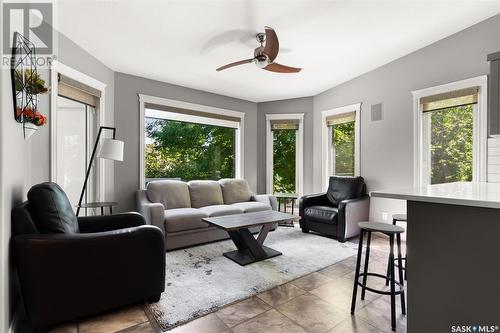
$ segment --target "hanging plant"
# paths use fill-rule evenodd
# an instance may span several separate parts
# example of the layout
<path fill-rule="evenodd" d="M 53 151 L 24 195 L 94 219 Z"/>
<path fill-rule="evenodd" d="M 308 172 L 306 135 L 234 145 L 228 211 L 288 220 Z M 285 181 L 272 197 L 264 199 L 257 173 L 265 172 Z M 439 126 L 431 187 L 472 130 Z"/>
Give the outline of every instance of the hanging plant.
<path fill-rule="evenodd" d="M 48 88 L 45 85 L 45 81 L 41 78 L 39 73 L 30 69 L 25 69 L 23 74 L 21 69 L 17 69 L 15 77 L 15 87 L 16 91 L 22 91 L 23 87 L 28 94 L 36 95 L 40 94 L 44 94 L 48 92 Z M 24 86 L 23 85 L 24 81 Z"/>
<path fill-rule="evenodd" d="M 22 117 L 23 121 L 23 123 L 29 123 L 33 124 L 37 126 L 42 126 L 46 124 L 47 122 L 47 117 L 42 114 L 36 110 L 34 110 L 30 107 L 29 107 L 22 109 L 18 108 L 16 111 L 18 116 Z"/>

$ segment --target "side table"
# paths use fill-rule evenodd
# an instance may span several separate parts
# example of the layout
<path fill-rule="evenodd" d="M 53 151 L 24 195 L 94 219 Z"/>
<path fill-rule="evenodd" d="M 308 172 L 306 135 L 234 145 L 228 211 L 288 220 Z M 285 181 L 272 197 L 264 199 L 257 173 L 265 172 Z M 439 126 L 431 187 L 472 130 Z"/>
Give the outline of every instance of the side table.
<path fill-rule="evenodd" d="M 106 207 L 110 208 L 109 209 L 110 214 L 113 214 L 112 209 L 113 206 L 117 206 L 119 204 L 116 202 L 89 202 L 87 203 L 82 203 L 81 205 L 77 205 L 77 207 L 86 209 L 86 210 L 90 208 L 92 209 L 96 208 L 100 208 L 101 214 L 102 215 L 104 215 L 104 208 Z"/>
<path fill-rule="evenodd" d="M 287 209 L 287 204 L 290 200 L 291 202 L 291 212 L 292 216 L 294 214 L 294 210 L 295 202 L 298 198 L 298 194 L 294 193 L 276 193 L 278 194 L 274 194 L 278 202 L 278 211 L 282 212 L 281 211 L 281 205 L 283 202 L 283 212 L 286 213 Z M 292 227 L 294 226 L 293 221 L 280 223 L 277 225 L 284 226 Z"/>

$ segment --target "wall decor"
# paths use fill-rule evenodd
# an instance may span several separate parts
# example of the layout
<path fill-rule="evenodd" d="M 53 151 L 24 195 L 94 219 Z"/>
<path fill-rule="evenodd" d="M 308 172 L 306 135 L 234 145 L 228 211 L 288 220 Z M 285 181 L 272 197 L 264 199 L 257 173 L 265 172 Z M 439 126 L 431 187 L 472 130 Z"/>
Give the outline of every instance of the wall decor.
<path fill-rule="evenodd" d="M 14 116 L 16 121 L 23 124 L 24 137 L 27 139 L 41 126 L 47 124 L 47 117 L 38 111 L 39 95 L 47 93 L 48 89 L 45 84 L 45 80 L 42 79 L 37 69 L 36 56 L 36 50 L 34 44 L 21 34 L 17 32 L 14 35 L 11 63 L 11 76 L 13 96 L 14 112 Z"/>

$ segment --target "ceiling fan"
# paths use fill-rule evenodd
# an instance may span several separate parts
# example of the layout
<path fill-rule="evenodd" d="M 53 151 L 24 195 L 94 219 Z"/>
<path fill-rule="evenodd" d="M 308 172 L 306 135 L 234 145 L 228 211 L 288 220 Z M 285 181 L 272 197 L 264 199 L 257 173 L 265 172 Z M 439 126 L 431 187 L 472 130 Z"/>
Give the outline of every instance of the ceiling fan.
<path fill-rule="evenodd" d="M 265 29 L 265 33 L 257 33 L 256 38 L 261 45 L 254 50 L 254 57 L 252 58 L 231 63 L 217 68 L 216 71 L 224 70 L 232 67 L 254 62 L 257 67 L 273 72 L 282 73 L 296 73 L 301 71 L 301 68 L 291 67 L 279 64 L 274 61 L 278 54 L 279 50 L 279 42 L 275 30 L 266 26 Z"/>

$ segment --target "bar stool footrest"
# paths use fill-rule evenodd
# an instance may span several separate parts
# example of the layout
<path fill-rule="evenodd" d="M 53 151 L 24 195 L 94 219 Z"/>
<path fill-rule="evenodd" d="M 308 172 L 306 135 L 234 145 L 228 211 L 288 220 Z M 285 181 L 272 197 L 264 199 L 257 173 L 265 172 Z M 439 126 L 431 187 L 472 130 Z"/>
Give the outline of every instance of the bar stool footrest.
<path fill-rule="evenodd" d="M 358 278 L 357 284 L 362 287 L 369 291 L 379 294 L 386 295 L 390 295 L 392 294 L 390 290 L 386 291 L 372 288 L 365 285 L 361 282 L 360 282 Z M 360 278 L 366 275 L 366 277 L 371 276 L 384 279 L 385 281 L 390 280 L 390 277 L 382 274 L 374 273 L 361 273 L 360 272 L 359 277 Z M 402 294 L 404 291 L 404 285 L 397 281 L 395 281 L 396 290 L 395 290 L 394 294 L 397 295 Z"/>
<path fill-rule="evenodd" d="M 394 267 L 399 268 L 399 266 L 397 262 L 398 262 L 398 258 L 394 258 L 394 260 L 396 263 L 395 262 Z M 404 258 L 401 258 L 402 262 L 406 262 L 406 257 L 402 257 Z M 403 271 L 406 271 L 406 267 L 404 265 L 402 268 Z"/>

